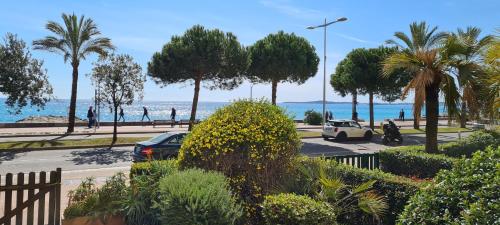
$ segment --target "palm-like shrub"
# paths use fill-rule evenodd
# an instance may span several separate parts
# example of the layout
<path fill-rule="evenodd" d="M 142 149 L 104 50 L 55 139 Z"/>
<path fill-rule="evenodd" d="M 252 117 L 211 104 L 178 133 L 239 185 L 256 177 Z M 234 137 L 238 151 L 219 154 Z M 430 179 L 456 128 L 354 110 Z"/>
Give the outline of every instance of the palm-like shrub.
<path fill-rule="evenodd" d="M 292 194 L 281 194 L 277 195 L 270 195 L 266 197 L 262 205 L 262 213 L 265 220 L 265 224 L 272 225 L 300 225 L 304 224 L 311 225 L 332 225 L 336 224 L 336 217 L 333 209 L 326 203 L 315 200 L 307 196 L 304 196 Z"/>
<path fill-rule="evenodd" d="M 161 179 L 159 186 L 159 198 L 154 207 L 159 209 L 161 224 L 166 225 L 204 225 L 208 224 L 229 225 L 235 224 L 242 215 L 241 207 L 236 201 L 236 199 L 231 192 L 226 178 L 222 174 L 215 172 L 205 172 L 199 169 L 191 169 L 169 175 Z"/>
<path fill-rule="evenodd" d="M 293 159 L 298 153 L 300 149 L 300 140 L 293 120 L 288 117 L 282 109 L 265 101 L 257 101 L 241 100 L 218 110 L 205 121 L 198 125 L 194 129 L 185 139 L 179 153 L 179 163 L 181 167 L 197 167 L 210 170 L 220 171 L 230 178 L 230 183 L 232 187 L 246 203 L 247 216 L 255 217 L 258 203 L 262 202 L 263 196 L 276 186 L 281 177 L 291 165 Z"/>
<path fill-rule="evenodd" d="M 472 159 L 463 159 L 458 162 L 452 170 L 443 170 L 437 176 L 434 183 L 430 186 L 422 190 L 411 198 L 400 218 L 400 224 L 426 224 L 430 225 L 439 224 L 498 224 L 500 220 L 499 210 L 500 182 L 500 174 L 498 169 L 500 164 L 500 147 L 489 147 L 484 151 L 479 151 L 474 154 Z"/>

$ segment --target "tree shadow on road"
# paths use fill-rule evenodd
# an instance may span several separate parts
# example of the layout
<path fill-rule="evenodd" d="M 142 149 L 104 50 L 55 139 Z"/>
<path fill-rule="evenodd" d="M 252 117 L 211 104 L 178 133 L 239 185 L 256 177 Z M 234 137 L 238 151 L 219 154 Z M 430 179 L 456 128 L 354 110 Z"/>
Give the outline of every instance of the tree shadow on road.
<path fill-rule="evenodd" d="M 24 151 L 0 151 L 0 164 L 1 164 L 6 161 L 11 161 L 20 156 L 17 155 L 24 153 Z"/>
<path fill-rule="evenodd" d="M 71 154 L 72 158 L 70 160 L 74 162 L 77 165 L 88 164 L 107 165 L 120 162 L 127 162 L 131 161 L 130 150 L 115 149 L 105 148 L 97 148 L 95 149 L 88 149 L 84 150 L 72 151 Z"/>

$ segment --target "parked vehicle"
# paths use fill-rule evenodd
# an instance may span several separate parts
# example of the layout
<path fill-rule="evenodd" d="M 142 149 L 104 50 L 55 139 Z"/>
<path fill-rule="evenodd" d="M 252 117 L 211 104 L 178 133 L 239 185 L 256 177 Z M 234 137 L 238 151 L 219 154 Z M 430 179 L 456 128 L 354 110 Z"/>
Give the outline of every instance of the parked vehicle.
<path fill-rule="evenodd" d="M 399 129 L 394 122 L 389 120 L 388 124 L 384 124 L 383 126 L 383 130 L 384 134 L 382 137 L 382 143 L 385 145 L 389 144 L 391 142 L 395 142 L 398 144 L 402 144 L 403 140 L 403 138 L 399 130 Z"/>
<path fill-rule="evenodd" d="M 369 128 L 362 127 L 359 123 L 353 120 L 329 120 L 325 125 L 323 129 L 322 136 L 326 141 L 330 138 L 334 138 L 339 141 L 344 141 L 350 138 L 362 138 L 366 140 L 371 140 L 373 133 Z"/>
<path fill-rule="evenodd" d="M 133 162 L 140 162 L 150 160 L 154 160 L 165 159 L 177 156 L 183 140 L 187 133 L 183 132 L 167 132 L 153 138 L 149 140 L 136 143 L 132 156 Z"/>

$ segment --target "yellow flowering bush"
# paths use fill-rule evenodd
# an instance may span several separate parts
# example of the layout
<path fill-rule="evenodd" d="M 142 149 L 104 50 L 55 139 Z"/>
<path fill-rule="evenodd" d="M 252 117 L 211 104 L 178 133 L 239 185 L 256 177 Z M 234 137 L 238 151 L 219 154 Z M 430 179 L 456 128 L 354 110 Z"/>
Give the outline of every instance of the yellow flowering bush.
<path fill-rule="evenodd" d="M 299 152 L 301 144 L 294 122 L 280 107 L 272 105 L 266 101 L 240 100 L 218 110 L 206 120 L 198 125 L 194 129 L 185 139 L 179 153 L 179 164 L 182 168 L 197 167 L 209 170 L 219 171 L 229 177 L 231 186 L 245 203 L 248 215 L 255 218 L 257 205 L 263 201 L 263 197 L 273 188 L 277 187 L 280 179 L 291 165 L 294 158 Z"/>

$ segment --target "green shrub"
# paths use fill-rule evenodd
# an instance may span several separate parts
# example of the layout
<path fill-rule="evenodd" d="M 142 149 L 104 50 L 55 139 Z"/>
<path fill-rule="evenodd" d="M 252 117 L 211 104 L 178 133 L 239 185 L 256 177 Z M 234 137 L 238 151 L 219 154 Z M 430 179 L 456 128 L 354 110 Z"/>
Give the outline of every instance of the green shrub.
<path fill-rule="evenodd" d="M 497 132 L 491 131 L 475 131 L 470 135 L 466 138 L 464 138 L 455 142 L 446 143 L 439 146 L 440 153 L 448 156 L 453 157 L 459 158 L 463 156 L 469 158 L 474 152 L 485 149 L 486 147 L 491 145 L 497 147 L 500 143 L 500 136 Z"/>
<path fill-rule="evenodd" d="M 424 146 L 408 146 L 397 148 L 388 149 L 380 152 L 380 157 L 381 169 L 386 172 L 392 173 L 397 175 L 401 175 L 419 178 L 434 178 L 438 172 L 443 169 L 451 169 L 457 158 L 464 157 L 470 157 L 474 152 L 483 150 L 487 145 L 498 146 L 500 142 L 500 136 L 498 133 L 491 131 L 477 131 L 472 133 L 469 137 L 453 142 L 438 145 L 439 150 L 438 154 L 434 154 L 424 153 L 425 149 Z"/>
<path fill-rule="evenodd" d="M 418 194 L 412 197 L 405 209 L 400 218 L 400 224 L 496 224 L 500 224 L 500 205 L 499 201 L 500 197 L 500 175 L 499 171 L 500 161 L 500 147 L 488 147 L 485 151 L 481 151 L 474 153 L 472 159 L 463 159 L 459 160 L 452 170 L 443 170 L 437 175 L 433 184 L 426 188 L 421 190 Z"/>
<path fill-rule="evenodd" d="M 246 215 L 258 220 L 258 204 L 262 202 L 263 196 L 276 186 L 280 178 L 291 165 L 291 163 L 300 150 L 301 142 L 296 130 L 294 122 L 285 114 L 284 110 L 265 101 L 256 101 L 240 100 L 218 110 L 206 120 L 196 126 L 193 130 L 185 139 L 179 153 L 179 163 L 182 168 L 196 167 L 211 170 L 219 171 L 229 177 L 231 186 L 245 203 Z"/>
<path fill-rule="evenodd" d="M 319 168 L 324 167 L 327 174 L 334 174 L 342 179 L 343 182 L 349 185 L 358 185 L 371 180 L 377 181 L 373 184 L 373 190 L 380 195 L 385 196 L 388 206 L 387 212 L 381 219 L 381 224 L 395 224 L 397 216 L 401 213 L 409 198 L 416 193 L 424 182 L 416 182 L 408 178 L 394 175 L 377 170 L 371 170 L 354 168 L 350 166 L 338 163 L 333 160 L 324 160 L 315 158 L 301 157 L 296 160 L 294 169 L 290 172 L 283 186 L 282 191 L 291 191 L 300 194 L 306 194 L 310 196 L 315 196 L 320 189 L 320 185 L 317 181 L 319 174 Z M 372 217 L 365 214 L 360 211 L 356 211 L 345 217 L 337 218 L 341 224 L 363 224 L 367 225 L 374 224 L 378 224 Z"/>
<path fill-rule="evenodd" d="M 175 172 L 178 168 L 178 165 L 177 160 L 173 159 L 168 159 L 170 160 L 155 160 L 148 162 L 143 162 L 133 163 L 130 170 L 130 176 L 131 180 L 134 176 L 141 175 L 148 175 L 154 173 L 159 174 L 157 173 L 162 173 L 158 171 L 152 171 L 152 167 L 153 167 L 157 170 L 163 170 L 165 173 L 162 174 L 170 173 L 171 170 Z"/>
<path fill-rule="evenodd" d="M 67 207 L 64 212 L 64 218 L 67 219 L 78 217 L 88 216 L 103 219 L 107 216 L 120 214 L 123 213 L 124 203 L 123 199 L 127 198 L 128 190 L 126 183 L 126 178 L 123 173 L 119 173 L 106 180 L 105 184 L 100 188 L 95 187 L 95 180 L 92 178 L 88 178 L 83 181 L 76 190 L 70 191 L 68 194 L 69 199 Z"/>
<path fill-rule="evenodd" d="M 128 224 L 145 225 L 158 225 L 161 223 L 158 217 L 159 213 L 159 209 L 151 207 L 156 199 L 157 199 L 159 182 L 162 178 L 178 171 L 176 160 L 165 160 L 163 161 L 154 161 L 142 163 L 135 163 L 132 165 L 130 174 L 131 180 L 131 191 L 128 196 L 125 211 L 125 218 Z"/>
<path fill-rule="evenodd" d="M 242 214 L 241 210 L 241 206 L 237 204 L 236 199 L 228 188 L 229 188 L 227 180 L 222 174 L 215 172 L 207 172 L 197 169 L 189 169 L 187 170 L 171 174 L 161 179 L 159 186 L 159 198 L 155 205 L 160 211 L 160 219 L 163 225 L 204 225 L 208 224 L 229 225 L 235 224 Z"/>
<path fill-rule="evenodd" d="M 307 196 L 304 196 L 292 194 L 281 194 L 277 195 L 272 195 L 266 196 L 262 206 L 262 213 L 266 224 L 271 225 L 331 225 L 336 224 L 336 219 L 334 211 L 327 203 L 317 201 Z"/>
<path fill-rule="evenodd" d="M 310 125 L 321 125 L 323 117 L 322 114 L 313 110 L 310 110 L 306 111 L 304 115 L 305 115 L 304 122 Z"/>
<path fill-rule="evenodd" d="M 431 154 L 421 151 L 424 146 L 406 146 L 408 147 L 395 148 L 382 151 L 379 153 L 380 161 L 380 167 L 382 171 L 397 175 L 401 175 L 419 178 L 432 178 L 442 169 L 448 169 L 452 168 L 453 164 L 456 160 L 456 159 L 440 154 Z"/>

